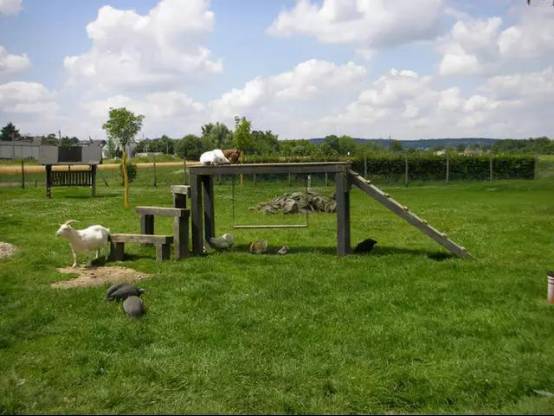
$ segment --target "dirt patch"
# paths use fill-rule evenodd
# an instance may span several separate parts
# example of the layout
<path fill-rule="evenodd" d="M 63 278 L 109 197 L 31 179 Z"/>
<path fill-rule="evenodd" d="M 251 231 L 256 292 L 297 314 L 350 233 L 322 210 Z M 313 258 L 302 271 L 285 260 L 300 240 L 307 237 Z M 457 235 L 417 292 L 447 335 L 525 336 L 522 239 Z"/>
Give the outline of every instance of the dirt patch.
<path fill-rule="evenodd" d="M 13 245 L 8 243 L 2 242 L 0 242 L 0 259 L 5 258 L 12 256 L 15 252 L 17 248 Z"/>
<path fill-rule="evenodd" d="M 151 275 L 128 268 L 117 266 L 110 266 L 108 267 L 71 268 L 73 267 L 57 268 L 60 273 L 78 274 L 78 277 L 70 280 L 57 282 L 50 284 L 54 288 L 59 288 L 92 287 L 101 286 L 107 283 L 133 282 L 150 276 Z"/>

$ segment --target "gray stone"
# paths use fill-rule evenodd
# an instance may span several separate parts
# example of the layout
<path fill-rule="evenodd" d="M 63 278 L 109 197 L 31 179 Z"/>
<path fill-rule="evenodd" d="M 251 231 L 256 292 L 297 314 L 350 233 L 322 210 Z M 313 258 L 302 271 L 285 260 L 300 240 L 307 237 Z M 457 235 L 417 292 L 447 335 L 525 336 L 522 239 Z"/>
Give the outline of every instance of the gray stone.
<path fill-rule="evenodd" d="M 142 300 L 137 296 L 128 296 L 123 303 L 123 308 L 126 313 L 130 316 L 135 318 L 142 316 L 145 312 L 144 304 Z"/>

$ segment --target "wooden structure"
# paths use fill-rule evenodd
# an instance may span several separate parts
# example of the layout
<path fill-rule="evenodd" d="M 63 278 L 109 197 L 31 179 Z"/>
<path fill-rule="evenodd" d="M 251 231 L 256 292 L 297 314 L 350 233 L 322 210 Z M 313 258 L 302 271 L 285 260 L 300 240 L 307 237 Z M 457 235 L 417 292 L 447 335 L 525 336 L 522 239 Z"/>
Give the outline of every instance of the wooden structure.
<path fill-rule="evenodd" d="M 214 183 L 214 175 L 266 174 L 311 174 L 320 173 L 335 175 L 336 199 L 337 239 L 337 256 L 343 256 L 351 253 L 350 222 L 350 190 L 352 185 L 356 186 L 397 215 L 401 217 L 436 241 L 450 251 L 460 257 L 471 257 L 465 249 L 447 238 L 446 234 L 440 232 L 418 217 L 378 188 L 352 170 L 349 162 L 324 162 L 320 163 L 288 163 L 266 164 L 242 164 L 232 165 L 198 166 L 190 167 L 192 234 L 192 250 L 194 255 L 202 254 L 204 241 L 215 236 Z"/>
<path fill-rule="evenodd" d="M 62 147 L 51 145 L 40 145 L 39 150 L 39 162 L 45 166 L 46 174 L 46 196 L 51 199 L 52 195 L 51 188 L 57 186 L 83 186 L 90 187 L 92 196 L 96 195 L 96 181 L 97 165 L 102 163 L 102 147 L 105 142 L 92 142 L 84 145 L 76 146 L 66 146 Z M 88 165 L 88 169 L 84 170 L 81 168 L 74 170 L 70 168 L 75 165 Z M 58 166 L 60 165 L 66 165 L 68 170 L 54 170 L 52 166 Z"/>
<path fill-rule="evenodd" d="M 190 194 L 190 187 L 178 185 L 171 187 L 173 197 L 174 207 L 137 206 L 136 211 L 140 216 L 140 234 L 112 234 L 110 256 L 111 260 L 123 260 L 125 243 L 134 243 L 154 245 L 156 248 L 156 257 L 159 262 L 170 258 L 171 243 L 174 245 L 174 255 L 175 259 L 181 259 L 189 256 L 188 238 L 189 234 L 189 224 L 190 210 L 186 208 L 186 199 Z M 155 216 L 169 217 L 173 218 L 173 235 L 155 235 Z"/>
<path fill-rule="evenodd" d="M 170 258 L 170 248 L 173 241 L 173 236 L 161 235 L 128 234 L 111 234 L 111 240 L 110 259 L 115 260 L 123 260 L 124 256 L 124 249 L 125 243 L 153 244 L 156 248 L 156 257 L 157 261 L 162 261 Z"/>

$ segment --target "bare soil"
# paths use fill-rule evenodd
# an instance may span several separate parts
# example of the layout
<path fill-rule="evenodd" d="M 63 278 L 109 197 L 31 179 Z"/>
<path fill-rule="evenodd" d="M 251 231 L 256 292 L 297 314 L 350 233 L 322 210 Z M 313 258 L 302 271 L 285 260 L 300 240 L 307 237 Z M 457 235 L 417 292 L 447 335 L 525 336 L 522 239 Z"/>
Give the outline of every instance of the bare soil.
<path fill-rule="evenodd" d="M 105 267 L 89 267 L 71 268 L 73 267 L 57 268 L 58 272 L 68 274 L 78 274 L 78 277 L 70 280 L 55 282 L 50 285 L 54 288 L 61 288 L 63 289 L 79 287 L 93 287 L 105 285 L 107 283 L 113 284 L 123 282 L 130 283 L 150 276 L 149 274 L 137 271 L 133 269 L 119 266 L 107 266 Z"/>
<path fill-rule="evenodd" d="M 12 256 L 15 252 L 17 248 L 13 245 L 8 243 L 2 242 L 0 242 L 0 259 L 5 258 Z"/>

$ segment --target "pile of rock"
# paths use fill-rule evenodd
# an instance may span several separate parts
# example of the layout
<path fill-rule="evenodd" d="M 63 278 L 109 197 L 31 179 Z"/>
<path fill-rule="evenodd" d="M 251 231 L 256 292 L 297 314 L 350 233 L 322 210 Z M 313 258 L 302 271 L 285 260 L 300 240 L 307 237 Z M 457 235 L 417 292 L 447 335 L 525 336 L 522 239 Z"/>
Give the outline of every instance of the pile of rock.
<path fill-rule="evenodd" d="M 336 201 L 332 198 L 327 197 L 312 191 L 308 191 L 304 192 L 300 192 L 286 193 L 269 201 L 258 204 L 255 209 L 260 212 L 272 214 L 279 213 L 290 214 L 312 212 L 319 212 L 334 213 L 336 210 Z"/>

